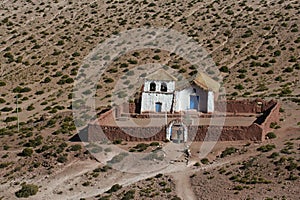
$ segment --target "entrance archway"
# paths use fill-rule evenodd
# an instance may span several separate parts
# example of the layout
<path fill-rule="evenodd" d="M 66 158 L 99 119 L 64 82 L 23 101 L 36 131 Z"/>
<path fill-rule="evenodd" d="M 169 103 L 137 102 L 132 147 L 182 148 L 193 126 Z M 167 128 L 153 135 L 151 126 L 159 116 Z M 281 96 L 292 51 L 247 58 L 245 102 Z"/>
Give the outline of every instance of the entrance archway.
<path fill-rule="evenodd" d="M 166 139 L 170 141 L 172 141 L 178 143 L 187 142 L 188 136 L 188 129 L 186 125 L 179 119 L 175 119 L 170 122 L 166 130 Z"/>

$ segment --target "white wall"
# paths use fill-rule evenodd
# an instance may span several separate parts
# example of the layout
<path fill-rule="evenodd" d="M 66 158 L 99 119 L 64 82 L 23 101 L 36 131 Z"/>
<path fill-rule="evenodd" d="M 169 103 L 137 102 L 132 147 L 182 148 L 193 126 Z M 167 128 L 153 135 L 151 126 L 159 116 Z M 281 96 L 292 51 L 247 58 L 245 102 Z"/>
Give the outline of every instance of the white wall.
<path fill-rule="evenodd" d="M 150 91 L 150 83 L 154 82 L 156 85 L 156 91 L 160 91 L 161 87 L 161 84 L 164 82 L 167 86 L 167 92 L 173 92 L 175 89 L 175 82 L 173 81 L 147 81 L 149 80 L 145 81 L 144 87 L 144 91 Z"/>
<path fill-rule="evenodd" d="M 154 112 L 156 111 L 155 107 L 155 103 L 160 102 L 162 103 L 162 112 L 170 112 L 172 107 L 173 97 L 173 93 L 159 93 L 147 92 L 143 92 L 142 96 L 141 111 L 141 112 L 150 111 Z"/>
<path fill-rule="evenodd" d="M 162 103 L 162 112 L 169 112 L 172 110 L 173 98 L 173 93 L 172 93 L 175 89 L 175 81 L 165 82 L 167 85 L 167 92 L 160 92 L 161 83 L 165 81 L 146 81 L 144 87 L 144 92 L 142 93 L 141 112 L 149 111 L 156 112 L 155 103 L 159 102 Z M 175 97 L 173 108 L 175 112 L 184 111 L 190 109 L 190 95 L 194 95 L 199 96 L 199 104 L 198 111 L 203 112 L 214 112 L 214 95 L 213 91 L 206 91 L 195 85 L 193 85 L 180 91 L 174 91 Z M 156 84 L 156 92 L 150 91 L 150 83 L 153 82 Z"/>
<path fill-rule="evenodd" d="M 205 112 L 207 112 L 207 92 L 200 88 L 196 86 L 191 86 L 180 91 L 176 91 L 175 94 L 175 108 L 174 110 L 178 112 L 180 111 L 189 110 L 190 108 L 190 95 L 191 95 L 199 96 L 199 104 L 198 111 Z M 196 92 L 194 90 L 195 88 Z"/>
<path fill-rule="evenodd" d="M 214 95 L 213 91 L 209 91 L 208 93 L 207 106 L 207 112 L 213 112 L 214 110 Z"/>

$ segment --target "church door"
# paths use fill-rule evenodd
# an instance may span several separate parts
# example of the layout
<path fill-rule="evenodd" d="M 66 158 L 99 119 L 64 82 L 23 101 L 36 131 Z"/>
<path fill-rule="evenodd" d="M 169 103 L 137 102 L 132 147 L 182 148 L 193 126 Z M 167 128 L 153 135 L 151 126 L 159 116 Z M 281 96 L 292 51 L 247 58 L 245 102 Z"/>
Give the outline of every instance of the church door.
<path fill-rule="evenodd" d="M 161 112 L 162 108 L 162 103 L 158 102 L 154 104 L 156 105 L 155 106 L 156 112 Z"/>
<path fill-rule="evenodd" d="M 199 100 L 199 96 L 197 96 L 191 95 L 190 98 L 190 109 L 194 109 L 198 110 Z"/>

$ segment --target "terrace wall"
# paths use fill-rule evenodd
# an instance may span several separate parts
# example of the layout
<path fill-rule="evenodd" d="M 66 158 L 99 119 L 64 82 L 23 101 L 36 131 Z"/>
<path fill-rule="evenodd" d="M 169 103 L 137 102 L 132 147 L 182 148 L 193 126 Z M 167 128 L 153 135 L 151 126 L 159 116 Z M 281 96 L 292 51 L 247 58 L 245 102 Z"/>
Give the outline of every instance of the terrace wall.
<path fill-rule="evenodd" d="M 271 123 L 274 122 L 278 123 L 280 118 L 280 105 L 277 101 L 276 104 L 271 107 L 268 108 L 268 110 L 266 110 L 264 114 L 264 118 L 262 120 L 259 125 L 262 129 L 263 131 L 263 135 L 262 140 L 266 139 L 265 138 L 265 136 L 268 132 L 272 131 L 272 128 L 270 128 Z"/>
<path fill-rule="evenodd" d="M 240 101 L 233 103 L 229 102 L 229 111 L 250 112 L 260 112 L 264 111 L 263 115 L 258 118 L 254 123 L 249 126 L 223 126 L 225 127 L 217 126 L 188 126 L 188 141 L 203 141 L 207 136 L 206 140 L 213 141 L 219 140 L 220 141 L 248 140 L 253 141 L 263 141 L 267 132 L 271 131 L 270 124 L 279 121 L 279 113 L 280 105 L 277 101 L 262 102 L 262 106 L 257 107 L 257 102 L 251 102 L 246 100 L 244 101 Z M 144 141 L 162 141 L 166 140 L 166 126 L 160 127 L 119 127 L 114 125 L 108 126 L 104 123 L 114 119 L 113 114 L 116 110 L 112 109 L 105 113 L 94 123 L 88 125 L 88 141 L 100 141 L 107 140 L 113 141 L 117 139 L 121 139 L 125 141 L 135 141 L 139 142 Z M 244 105 L 244 108 L 235 108 L 234 105 Z M 206 136 L 208 130 L 210 130 L 212 134 Z M 219 137 L 214 134 L 219 132 L 221 133 Z"/>
<path fill-rule="evenodd" d="M 88 128 L 88 141 L 93 142 L 100 141 L 104 141 L 108 140 L 113 141 L 118 139 L 122 139 L 124 141 L 134 141 L 138 142 L 153 141 L 162 141 L 166 140 L 166 126 L 160 127 L 122 127 L 122 128 L 115 126 L 101 126 L 94 124 L 90 124 Z M 263 136 L 263 130 L 259 125 L 253 124 L 249 126 L 236 126 L 232 127 L 228 126 L 223 127 L 215 126 L 188 126 L 188 141 L 204 141 L 205 137 L 207 137 L 206 140 L 213 141 L 229 141 L 242 140 L 261 141 Z M 212 130 L 212 134 L 217 132 L 221 133 L 219 137 L 213 134 L 206 136 L 208 128 Z M 153 133 L 157 133 L 154 136 Z"/>

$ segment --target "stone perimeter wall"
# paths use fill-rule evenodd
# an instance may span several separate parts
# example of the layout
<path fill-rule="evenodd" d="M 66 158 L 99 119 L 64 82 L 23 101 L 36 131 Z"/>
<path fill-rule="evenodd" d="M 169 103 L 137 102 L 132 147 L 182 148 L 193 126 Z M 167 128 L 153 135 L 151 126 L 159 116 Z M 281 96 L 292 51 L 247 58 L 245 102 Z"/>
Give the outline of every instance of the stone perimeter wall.
<path fill-rule="evenodd" d="M 256 109 L 257 102 L 252 103 L 250 102 L 245 105 L 250 105 L 254 106 L 250 110 L 254 112 L 262 111 L 265 113 L 250 126 L 225 126 L 221 127 L 217 126 L 188 126 L 188 141 L 203 141 L 207 136 L 206 140 L 213 141 L 217 140 L 222 141 L 248 140 L 253 141 L 262 141 L 265 139 L 265 135 L 271 130 L 270 125 L 273 122 L 279 122 L 279 114 L 280 104 L 272 99 L 271 101 L 262 103 L 262 106 L 259 106 L 259 110 Z M 166 140 L 166 126 L 160 127 L 122 127 L 122 128 L 115 126 L 100 126 L 98 122 L 88 125 L 88 141 L 92 142 L 109 140 L 113 141 L 117 139 L 121 139 L 125 141 L 135 141 L 139 142 L 146 141 L 162 141 Z M 99 120 L 104 121 L 113 119 L 113 109 L 101 115 Z M 206 136 L 208 129 L 212 130 L 212 133 L 221 132 L 220 136 L 218 137 L 212 134 Z M 249 110 L 248 107 L 247 109 L 243 109 L 243 111 Z M 235 108 L 233 104 L 231 108 Z"/>
<path fill-rule="evenodd" d="M 113 141 L 118 139 L 122 139 L 124 141 L 134 141 L 138 142 L 153 141 L 162 141 L 166 140 L 166 126 L 162 127 L 149 127 L 145 128 L 139 127 L 122 127 L 122 128 L 115 126 L 100 126 L 96 124 L 90 124 L 88 128 L 88 141 L 91 142 L 104 141 L 108 140 Z M 188 141 L 204 141 L 208 128 L 221 131 L 220 137 L 218 139 L 216 135 L 211 135 L 205 140 L 212 141 L 227 141 L 244 140 L 259 141 L 263 140 L 263 131 L 261 127 L 257 124 L 253 124 L 249 126 L 227 126 L 223 127 L 213 126 L 188 126 Z M 153 133 L 157 133 L 152 136 Z M 138 135 L 140 137 L 134 137 Z"/>

